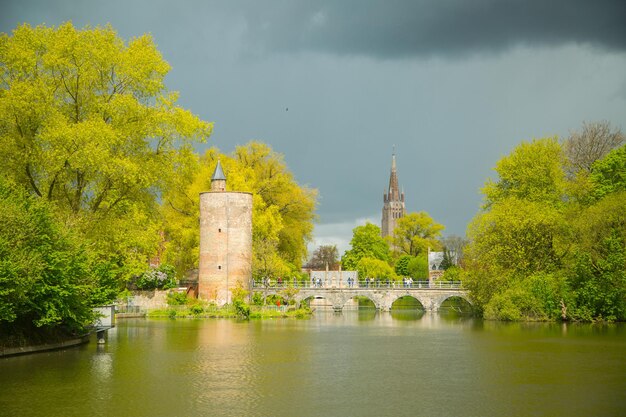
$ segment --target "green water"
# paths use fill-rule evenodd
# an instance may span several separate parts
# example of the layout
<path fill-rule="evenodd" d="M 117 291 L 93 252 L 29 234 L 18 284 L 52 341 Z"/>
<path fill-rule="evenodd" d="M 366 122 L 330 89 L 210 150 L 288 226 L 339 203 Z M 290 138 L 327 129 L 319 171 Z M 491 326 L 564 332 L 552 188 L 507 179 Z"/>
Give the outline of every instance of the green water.
<path fill-rule="evenodd" d="M 289 319 L 242 322 L 227 320 L 119 320 L 103 348 L 93 342 L 80 348 L 0 360 L 0 415 L 5 416 L 621 416 L 626 415 L 626 327 L 622 324 L 612 325 L 506 324 L 405 310 L 383 313 L 369 310 L 339 314 L 320 313 L 310 320 Z"/>

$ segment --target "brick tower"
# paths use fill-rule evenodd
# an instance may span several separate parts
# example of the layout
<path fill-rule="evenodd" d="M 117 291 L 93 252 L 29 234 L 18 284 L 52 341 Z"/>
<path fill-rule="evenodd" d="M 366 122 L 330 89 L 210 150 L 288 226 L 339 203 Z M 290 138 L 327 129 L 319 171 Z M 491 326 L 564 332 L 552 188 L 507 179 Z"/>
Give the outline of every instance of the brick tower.
<path fill-rule="evenodd" d="M 216 302 L 219 306 L 232 302 L 232 290 L 240 282 L 244 289 L 249 289 L 252 269 L 252 194 L 245 192 L 226 191 L 226 178 L 219 159 L 211 181 L 211 191 L 200 193 L 200 243 L 198 289 L 199 298 Z"/>
<path fill-rule="evenodd" d="M 397 172 L 395 150 L 392 156 L 392 163 L 389 183 L 388 192 L 384 194 L 384 204 L 382 212 L 381 232 L 382 237 L 391 236 L 397 224 L 397 220 L 405 215 L 405 205 L 404 192 L 399 192 Z"/>

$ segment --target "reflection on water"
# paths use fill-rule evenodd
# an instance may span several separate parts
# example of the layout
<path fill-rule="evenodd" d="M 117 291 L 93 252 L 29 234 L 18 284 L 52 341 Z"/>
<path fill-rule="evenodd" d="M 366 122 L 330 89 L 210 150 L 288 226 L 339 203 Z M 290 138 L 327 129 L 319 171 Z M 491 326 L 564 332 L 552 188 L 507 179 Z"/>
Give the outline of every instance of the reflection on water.
<path fill-rule="evenodd" d="M 504 416 L 550 415 L 560 416 L 618 415 L 624 410 L 626 329 L 623 323 L 609 326 L 484 322 L 450 309 L 435 314 L 413 309 L 394 309 L 389 314 L 367 308 L 339 313 L 321 311 L 309 320 L 253 320 L 247 323 L 228 320 L 120 320 L 103 348 L 93 343 L 83 348 L 0 360 L 0 414 L 15 416 L 80 416 L 84 415 L 183 416 L 342 416 L 347 415 L 405 416 Z"/>
<path fill-rule="evenodd" d="M 416 320 L 420 320 L 424 316 L 425 312 L 424 310 L 408 309 L 392 309 L 390 312 L 391 317 L 395 320 L 410 321 Z"/>
<path fill-rule="evenodd" d="M 375 308 L 369 307 L 371 308 L 359 308 L 356 312 L 358 319 L 358 321 L 371 321 L 376 319 L 377 310 Z"/>

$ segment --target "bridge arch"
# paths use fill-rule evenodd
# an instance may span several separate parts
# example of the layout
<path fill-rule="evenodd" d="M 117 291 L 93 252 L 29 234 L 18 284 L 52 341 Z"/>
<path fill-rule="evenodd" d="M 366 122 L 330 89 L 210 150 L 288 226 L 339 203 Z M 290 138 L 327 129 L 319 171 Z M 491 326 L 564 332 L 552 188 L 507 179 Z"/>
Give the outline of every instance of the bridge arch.
<path fill-rule="evenodd" d="M 349 300 L 353 299 L 356 297 L 362 297 L 366 298 L 372 302 L 376 309 L 380 309 L 383 304 L 382 303 L 380 297 L 372 297 L 371 294 L 354 291 L 337 291 L 319 290 L 317 291 L 303 291 L 294 297 L 297 303 L 301 303 L 309 299 L 323 299 L 330 303 L 335 311 L 341 311 Z"/>
<path fill-rule="evenodd" d="M 358 298 L 369 300 L 373 305 L 376 309 L 380 309 L 380 301 L 373 297 L 368 293 L 363 294 L 361 293 L 347 293 L 345 296 L 341 297 L 340 301 L 339 301 L 343 309 L 350 300 L 360 299 Z"/>
<path fill-rule="evenodd" d="M 395 297 L 390 298 L 389 308 L 392 309 L 397 301 L 402 300 L 400 299 L 410 298 L 418 302 L 421 307 L 422 311 L 427 309 L 427 304 L 425 304 L 425 300 L 418 296 L 414 294 L 400 294 Z"/>
<path fill-rule="evenodd" d="M 321 292 L 317 293 L 312 293 L 308 292 L 304 294 L 298 294 L 294 297 L 294 301 L 295 299 L 296 303 L 301 303 L 307 301 L 305 300 L 322 299 L 329 301 L 330 302 L 329 298 L 327 294 Z"/>
<path fill-rule="evenodd" d="M 468 303 L 472 308 L 474 306 L 473 305 L 471 301 L 467 295 L 459 292 L 456 293 L 444 294 L 438 297 L 434 300 L 434 310 L 437 311 L 441 308 L 442 304 L 447 300 L 451 298 L 459 298 L 463 300 Z"/>

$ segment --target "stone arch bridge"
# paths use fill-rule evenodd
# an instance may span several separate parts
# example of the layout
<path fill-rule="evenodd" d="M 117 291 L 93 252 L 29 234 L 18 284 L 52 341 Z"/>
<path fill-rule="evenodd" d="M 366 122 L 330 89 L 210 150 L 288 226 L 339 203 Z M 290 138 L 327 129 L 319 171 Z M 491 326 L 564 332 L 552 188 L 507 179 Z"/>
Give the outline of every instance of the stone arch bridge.
<path fill-rule="evenodd" d="M 437 312 L 445 300 L 452 297 L 459 297 L 471 304 L 468 294 L 468 291 L 458 287 L 422 288 L 407 288 L 369 287 L 341 288 L 308 287 L 306 288 L 299 288 L 297 294 L 292 298 L 298 303 L 310 298 L 323 299 L 331 303 L 335 311 L 341 311 L 346 303 L 355 297 L 365 297 L 371 300 L 375 304 L 376 308 L 382 311 L 389 311 L 393 303 L 401 297 L 409 296 L 414 298 L 420 302 L 426 311 Z M 259 290 L 267 295 L 278 294 L 284 289 L 280 286 L 275 287 L 257 288 L 252 290 Z"/>

